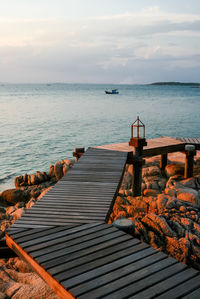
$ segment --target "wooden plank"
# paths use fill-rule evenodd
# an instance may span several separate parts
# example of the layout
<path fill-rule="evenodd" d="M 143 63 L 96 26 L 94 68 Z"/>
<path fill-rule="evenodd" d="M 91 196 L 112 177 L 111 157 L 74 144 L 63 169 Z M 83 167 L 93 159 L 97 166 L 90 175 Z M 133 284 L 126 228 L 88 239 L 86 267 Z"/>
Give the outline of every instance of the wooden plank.
<path fill-rule="evenodd" d="M 68 289 L 69 289 L 87 281 L 94 278 L 105 274 L 121 267 L 124 265 L 127 265 L 135 261 L 135 262 L 144 258 L 145 257 L 155 254 L 155 249 L 151 248 L 147 247 L 149 248 L 144 248 L 140 251 L 131 255 L 126 256 L 113 262 L 94 269 L 87 272 L 87 276 L 85 272 L 81 274 L 61 282 L 62 285 Z"/>
<path fill-rule="evenodd" d="M 111 291 L 107 290 L 110 294 L 104 296 L 104 298 L 108 299 L 109 298 L 115 298 L 117 299 L 125 297 L 130 297 L 144 289 L 146 289 L 154 284 L 158 283 L 172 276 L 186 268 L 186 265 L 179 263 L 172 263 L 172 265 L 168 265 L 167 267 L 164 267 L 158 271 L 142 279 L 136 280 L 138 279 L 132 280 L 134 279 L 132 275 L 123 279 L 123 285 L 121 279 L 117 281 L 120 283 L 117 286 L 115 282 L 115 291 L 113 292 L 114 288 L 112 283 L 109 287 Z M 168 258 L 166 261 L 167 265 L 168 263 Z"/>
<path fill-rule="evenodd" d="M 29 214 L 25 214 L 19 219 L 22 220 L 26 220 L 35 221 L 37 218 L 38 224 L 39 222 L 44 220 L 49 221 L 49 224 L 51 224 L 64 221 L 67 220 L 67 221 L 71 220 L 78 221 L 94 221 L 92 222 L 99 221 L 104 221 L 105 217 L 105 215 L 102 216 L 98 215 L 89 215 L 79 214 L 78 216 L 78 212 L 75 218 L 75 216 L 70 214 L 70 213 L 67 215 L 59 215 L 58 219 L 52 218 L 53 217 L 49 214 L 38 214 L 30 211 L 30 213 Z"/>
<path fill-rule="evenodd" d="M 80 249 L 84 248 L 98 244 L 98 242 L 104 241 L 108 240 L 111 236 L 110 235 L 109 229 L 105 230 L 107 231 L 102 231 L 91 234 L 84 236 L 81 237 L 77 239 L 72 239 L 71 241 L 60 243 L 57 245 L 53 245 L 43 249 L 32 252 L 31 248 L 29 249 L 28 247 L 27 252 L 31 252 L 31 256 L 36 258 L 37 259 L 39 263 L 45 262 L 52 259 L 72 252 L 82 250 Z M 122 235 L 122 233 L 118 231 L 112 234 L 116 237 Z"/>
<path fill-rule="evenodd" d="M 18 240 L 18 244 L 25 249 L 29 248 L 30 246 L 29 252 L 35 251 L 43 248 L 50 247 L 50 246 L 68 241 L 70 241 L 79 237 L 85 236 L 89 234 L 95 233 L 103 229 L 104 229 L 104 231 L 109 228 L 105 225 L 100 226 L 94 225 L 83 225 L 72 229 L 63 231 L 56 233 L 51 234 L 46 236 L 38 237 L 36 239 L 26 240 Z M 91 237 L 92 239 L 92 234 Z"/>
<path fill-rule="evenodd" d="M 63 299 L 70 299 L 75 298 L 73 295 L 62 286 L 60 285 L 58 281 L 56 281 L 48 272 L 47 273 L 43 267 L 42 267 L 23 250 L 18 244 L 14 242 L 10 236 L 6 233 L 6 239 L 7 245 L 17 253 L 17 255 L 21 257 L 27 261 L 37 272 L 56 293 Z"/>
<path fill-rule="evenodd" d="M 143 244 L 141 244 L 131 247 L 125 249 L 127 250 L 122 250 L 111 255 L 102 257 L 97 260 L 89 262 L 82 267 L 82 266 L 74 268 L 70 270 L 68 269 L 60 273 L 55 275 L 55 278 L 62 282 L 73 277 L 75 277 L 78 275 L 85 273 L 85 275 L 87 275 L 86 272 L 89 271 L 93 270 L 99 267 L 115 261 L 128 256 L 130 257 L 130 261 L 133 254 L 138 252 L 142 249 L 144 249 Z"/>
<path fill-rule="evenodd" d="M 14 241 L 17 241 L 21 247 L 22 243 L 25 245 L 24 242 L 31 241 L 32 245 L 34 240 L 39 240 L 44 242 L 49 240 L 54 239 L 61 236 L 74 234 L 74 233 L 83 231 L 84 230 L 96 227 L 100 225 L 100 223 L 92 223 L 94 224 L 90 224 L 67 226 L 63 226 L 65 227 L 59 226 L 55 227 L 51 229 L 46 228 L 45 230 L 36 230 L 30 234 L 29 235 L 17 236 L 17 238 L 14 236 L 12 237 Z"/>
<path fill-rule="evenodd" d="M 57 217 L 60 219 L 67 217 L 75 217 L 79 218 L 86 217 L 90 219 L 96 219 L 96 216 L 105 218 L 107 211 L 105 212 L 100 211 L 96 210 L 92 210 L 90 211 L 88 207 L 88 209 L 84 211 L 80 209 L 80 210 L 67 209 L 67 210 L 63 208 L 61 209 L 53 209 L 48 210 L 48 208 L 44 209 L 35 209 L 27 210 L 25 214 L 23 215 L 32 215 L 34 218 L 34 215 L 38 215 L 36 216 L 40 217 L 40 215 L 46 217 L 50 216 Z"/>
<path fill-rule="evenodd" d="M 197 276 L 190 279 L 179 285 L 178 285 L 174 288 L 169 290 L 163 294 L 157 297 L 160 298 L 166 298 L 164 299 L 171 298 L 175 298 L 179 297 L 180 298 L 185 295 L 189 294 L 189 293 L 194 291 L 196 289 L 200 287 L 200 275 L 197 275 Z"/>
<path fill-rule="evenodd" d="M 48 271 L 48 269 L 58 265 L 65 262 L 70 261 L 92 254 L 97 251 L 105 249 L 112 246 L 116 246 L 119 244 L 120 244 L 125 247 L 127 242 L 131 241 L 132 244 L 132 238 L 130 235 L 124 234 L 125 235 L 115 237 L 117 236 L 114 235 L 110 236 L 111 237 L 107 240 L 104 239 L 102 242 L 100 242 L 96 245 L 82 249 L 81 249 L 77 252 L 72 253 L 64 255 L 60 257 L 58 257 L 46 262 L 43 262 L 42 264 Z"/>
<path fill-rule="evenodd" d="M 94 223 L 94 221 L 93 220 L 89 220 L 85 221 L 84 219 L 65 219 L 57 220 L 57 221 L 53 219 L 53 220 L 38 218 L 31 219 L 27 218 L 23 218 L 22 220 L 22 217 L 16 221 L 16 226 L 21 227 L 35 228 L 46 227 L 61 226 L 76 224 L 90 223 Z M 38 224 L 39 223 L 41 224 Z"/>
<path fill-rule="evenodd" d="M 120 278 L 118 278 L 112 282 L 108 283 L 89 292 L 85 293 L 81 296 L 79 294 L 79 298 L 93 298 L 97 297 L 97 293 L 100 298 L 111 298 L 112 294 L 114 294 L 112 298 L 124 298 L 121 291 L 119 290 L 120 288 L 125 289 L 127 286 L 127 288 L 133 284 L 143 280 L 148 277 L 150 280 L 152 275 L 155 273 L 163 270 L 164 268 L 167 272 L 168 268 L 169 268 L 177 263 L 177 261 L 173 259 L 169 259 L 168 260 L 167 255 L 165 259 L 158 260 L 153 264 L 147 265 L 141 269 L 136 267 L 137 270 L 134 271 L 130 265 L 128 275 L 123 276 Z M 121 297 L 117 294 L 120 292 L 121 293 Z M 146 286 L 144 283 L 143 285 L 144 289 Z M 147 296 L 142 298 L 151 298 Z"/>
<path fill-rule="evenodd" d="M 63 261 L 62 263 L 53 267 L 49 267 L 48 271 L 53 275 L 55 275 L 62 271 L 67 269 L 68 271 L 76 267 L 76 270 L 82 266 L 83 270 L 85 270 L 85 265 L 106 256 L 111 255 L 117 252 L 124 250 L 124 244 L 117 243 L 119 244 L 115 244 L 115 246 L 111 246 L 106 248 L 103 248 L 103 250 L 95 251 L 94 253 L 88 254 L 83 257 L 79 257 L 74 260 Z M 133 240 L 129 240 L 129 242 L 126 242 L 126 248 L 131 248 L 137 245 L 140 243 L 137 239 L 134 243 Z"/>
<path fill-rule="evenodd" d="M 97 207 L 93 206 L 91 207 L 90 205 L 86 206 L 83 204 L 81 207 L 80 205 L 74 206 L 67 205 L 60 204 L 62 205 L 56 205 L 56 209 L 54 205 L 39 205 L 32 207 L 31 211 L 45 212 L 45 211 L 49 212 L 53 212 L 53 211 L 57 213 L 58 212 L 72 212 L 72 214 L 75 210 L 77 212 L 88 213 L 105 213 L 107 212 L 107 208 L 106 207 L 104 208 L 101 206 Z M 28 210 L 25 212 L 27 213 L 30 211 Z"/>
<path fill-rule="evenodd" d="M 184 269 L 184 271 L 182 271 L 155 285 L 146 289 L 129 298 L 145 298 L 157 296 L 167 291 L 172 289 L 181 283 L 183 283 L 197 275 L 197 271 L 196 271 L 193 269 L 187 268 L 189 269 Z M 173 299 L 173 294 L 172 297 Z"/>
<path fill-rule="evenodd" d="M 200 288 L 197 288 L 199 289 L 195 289 L 194 291 L 189 291 L 189 293 L 187 295 L 182 297 L 184 299 L 199 299 L 200 297 Z"/>
<path fill-rule="evenodd" d="M 14 223 L 15 226 L 13 227 L 20 228 L 26 228 L 30 229 L 37 228 L 41 228 L 54 227 L 53 225 L 48 223 L 47 225 L 45 224 L 32 223 L 32 224 L 28 222 L 27 223 L 25 222 L 21 223 L 19 220 Z"/>
<path fill-rule="evenodd" d="M 91 279 L 88 281 L 80 284 L 73 288 L 70 288 L 70 290 L 76 298 L 82 295 L 90 292 L 96 289 L 104 286 L 109 284 L 114 281 L 118 280 L 118 279 L 131 273 L 133 273 L 142 269 L 148 267 L 154 268 L 153 264 L 157 262 L 167 258 L 166 254 L 161 253 L 157 252 L 155 254 L 148 256 L 144 257 L 143 259 L 132 262 L 131 263 L 127 265 L 123 265 L 115 270 L 111 272 L 109 271 L 103 275 L 102 276 Z"/>
<path fill-rule="evenodd" d="M 32 239 L 33 237 L 32 235 L 34 234 L 45 235 L 51 232 L 66 230 L 66 227 L 61 227 L 59 226 L 57 227 L 58 226 L 51 228 L 43 228 L 27 229 L 27 230 L 20 233 L 13 233 L 8 230 L 7 233 L 9 233 L 9 235 L 13 237 L 11 238 L 16 241 L 17 239 L 22 238 L 28 238 Z"/>

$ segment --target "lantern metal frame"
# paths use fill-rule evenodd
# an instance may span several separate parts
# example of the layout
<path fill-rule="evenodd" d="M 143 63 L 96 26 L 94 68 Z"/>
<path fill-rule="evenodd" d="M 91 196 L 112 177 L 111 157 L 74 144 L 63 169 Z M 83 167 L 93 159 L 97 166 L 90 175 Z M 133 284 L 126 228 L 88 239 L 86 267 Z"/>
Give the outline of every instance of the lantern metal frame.
<path fill-rule="evenodd" d="M 145 126 L 143 122 L 139 119 L 139 116 L 137 116 L 137 119 L 132 123 L 131 128 L 131 138 L 142 138 L 138 135 L 140 135 L 139 130 L 141 128 L 143 128 L 143 137 L 142 137 L 144 140 L 145 136 Z M 134 130 L 134 128 L 137 128 L 137 137 L 135 137 L 133 136 Z"/>
<path fill-rule="evenodd" d="M 137 116 L 137 119 L 132 123 L 131 128 L 131 138 L 129 142 L 129 145 L 137 148 L 142 147 L 147 145 L 145 137 L 145 126 L 143 122 L 139 119 L 139 116 Z M 138 129 L 137 130 L 137 135 L 138 136 L 134 137 L 134 128 Z M 141 138 L 140 135 L 140 128 L 143 128 L 143 135 Z"/>

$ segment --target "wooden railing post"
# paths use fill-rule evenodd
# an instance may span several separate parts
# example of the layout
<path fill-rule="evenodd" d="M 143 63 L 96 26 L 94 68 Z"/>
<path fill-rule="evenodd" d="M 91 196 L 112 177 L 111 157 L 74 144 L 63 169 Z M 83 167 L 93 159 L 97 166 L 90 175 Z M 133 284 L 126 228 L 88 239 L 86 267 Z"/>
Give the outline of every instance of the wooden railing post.
<path fill-rule="evenodd" d="M 194 157 L 196 154 L 195 146 L 193 145 L 186 145 L 185 148 L 185 167 L 184 178 L 189 178 L 193 176 L 193 169 Z"/>
<path fill-rule="evenodd" d="M 74 150 L 73 155 L 75 158 L 76 163 L 80 157 L 84 154 L 85 150 L 85 148 L 76 148 L 75 146 Z"/>

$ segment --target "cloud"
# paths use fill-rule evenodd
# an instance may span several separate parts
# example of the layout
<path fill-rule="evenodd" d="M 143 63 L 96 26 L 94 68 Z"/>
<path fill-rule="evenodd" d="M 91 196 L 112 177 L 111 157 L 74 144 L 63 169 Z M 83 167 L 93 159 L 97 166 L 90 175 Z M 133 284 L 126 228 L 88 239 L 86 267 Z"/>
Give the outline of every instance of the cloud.
<path fill-rule="evenodd" d="M 184 62 L 188 69 L 193 69 L 200 49 L 200 42 L 197 38 L 200 34 L 200 19 L 198 15 L 165 14 L 156 6 L 139 13 L 129 13 L 111 16 L 106 16 L 76 20 L 33 19 L 29 20 L 23 19 L 0 19 L 0 23 L 6 26 L 0 26 L 1 39 L 0 44 L 0 78 L 7 78 L 0 81 L 19 80 L 24 81 L 28 80 L 32 81 L 36 80 L 49 81 L 87 82 L 91 81 L 102 82 L 113 80 L 113 82 L 125 82 L 152 81 L 154 77 L 153 72 L 157 72 L 170 74 L 176 68 L 180 70 L 184 68 Z M 20 78 L 18 75 L 20 69 Z"/>

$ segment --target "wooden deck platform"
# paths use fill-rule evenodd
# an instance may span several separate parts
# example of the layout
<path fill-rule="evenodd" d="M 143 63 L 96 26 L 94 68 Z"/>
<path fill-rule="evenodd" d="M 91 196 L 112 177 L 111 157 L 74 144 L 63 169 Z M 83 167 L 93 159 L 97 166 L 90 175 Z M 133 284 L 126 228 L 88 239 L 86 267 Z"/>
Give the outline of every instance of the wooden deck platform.
<path fill-rule="evenodd" d="M 182 297 L 191 298 L 200 298 L 200 272 L 189 267 L 141 242 L 133 237 L 106 223 L 119 188 L 127 157 L 127 152 L 115 151 L 90 147 L 86 152 L 66 175 L 42 198 L 6 231 L 6 241 L 9 247 L 26 260 L 61 298 L 156 298 L 178 298 Z"/>
<path fill-rule="evenodd" d="M 187 144 L 191 144 L 195 145 L 196 149 L 200 151 L 200 139 L 196 138 L 181 138 L 163 137 L 159 137 L 161 138 L 149 139 L 147 141 L 147 146 L 144 146 L 143 151 L 143 156 L 145 157 L 149 157 L 164 154 L 175 152 L 182 151 L 185 149 L 185 145 Z M 123 152 L 132 152 L 134 147 L 130 146 L 129 145 L 127 141 L 126 143 L 110 144 L 103 145 L 94 147 L 95 148 L 103 149 L 112 150 Z"/>

